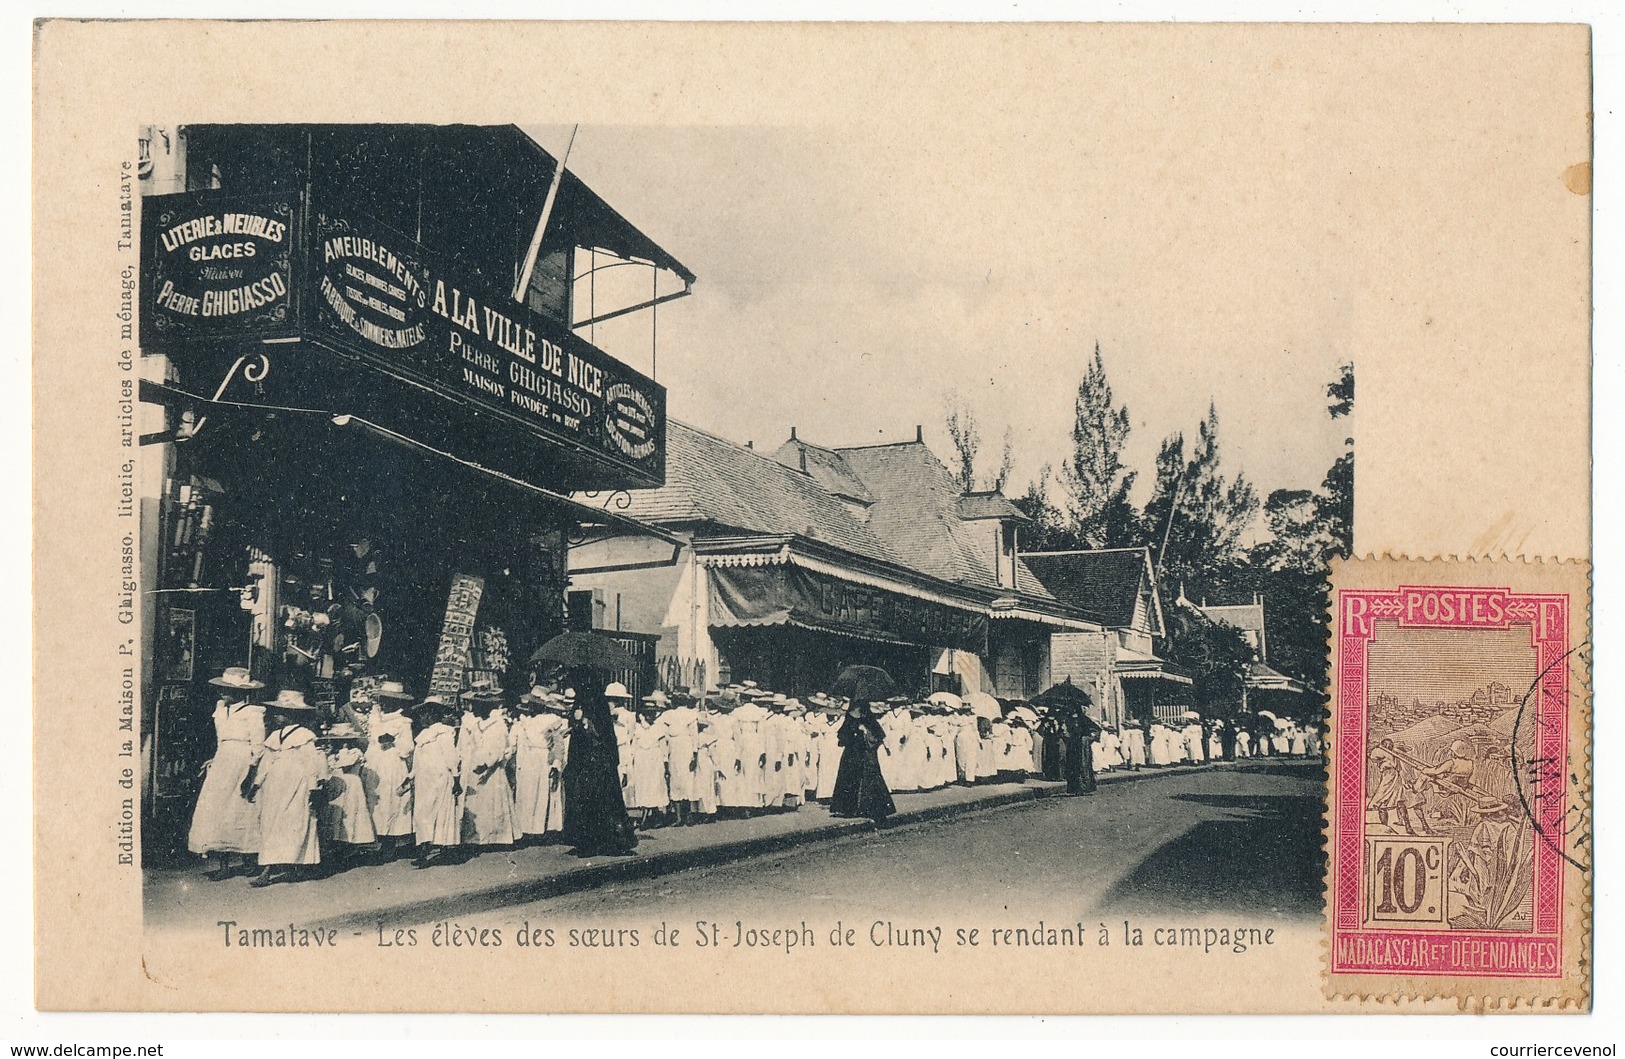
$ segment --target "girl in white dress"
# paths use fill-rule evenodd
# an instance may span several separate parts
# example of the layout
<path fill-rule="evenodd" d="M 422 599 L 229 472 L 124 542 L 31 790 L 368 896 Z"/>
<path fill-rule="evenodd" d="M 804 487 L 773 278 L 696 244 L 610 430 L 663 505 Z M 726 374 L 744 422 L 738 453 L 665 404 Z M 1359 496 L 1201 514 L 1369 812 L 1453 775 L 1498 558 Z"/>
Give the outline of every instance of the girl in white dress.
<path fill-rule="evenodd" d="M 260 854 L 261 874 L 251 881 L 252 886 L 267 886 L 278 881 L 299 879 L 301 868 L 320 863 L 320 845 L 316 813 L 328 773 L 326 757 L 317 744 L 315 732 L 305 725 L 321 712 L 306 703 L 302 692 L 283 690 L 273 703 L 266 703 L 270 732 L 264 743 L 265 751 L 253 775 L 251 791 L 260 811 Z"/>
<path fill-rule="evenodd" d="M 206 877 L 216 881 L 251 870 L 250 859 L 260 851 L 259 810 L 246 796 L 245 784 L 264 751 L 265 735 L 264 707 L 247 701 L 249 691 L 263 689 L 263 683 L 252 680 L 247 669 L 233 666 L 209 682 L 224 691 L 212 715 L 217 743 L 215 755 L 207 764 L 189 832 L 188 847 L 193 853 L 205 855 L 215 864 Z M 229 864 L 232 854 L 239 858 L 235 870 Z"/>
<path fill-rule="evenodd" d="M 461 775 L 463 786 L 462 840 L 465 846 L 511 846 L 518 838 L 514 817 L 514 798 L 508 770 L 514 756 L 514 747 L 506 714 L 501 708 L 501 692 L 477 692 L 469 696 L 474 721 L 464 731 L 461 746 Z"/>
<path fill-rule="evenodd" d="M 363 755 L 359 744 L 366 738 L 354 729 L 346 730 L 336 727 L 317 741 L 326 749 L 329 774 L 319 814 L 319 831 L 329 850 L 343 863 L 353 863 L 363 851 L 374 844 L 376 837 L 361 769 Z"/>
<path fill-rule="evenodd" d="M 427 867 L 453 859 L 461 840 L 461 760 L 457 745 L 457 730 L 451 722 L 457 715 L 450 705 L 433 697 L 418 706 L 416 713 L 421 729 L 416 736 L 411 783 L 414 799 L 414 831 L 420 850 L 414 866 Z"/>
<path fill-rule="evenodd" d="M 414 698 L 400 682 L 385 680 L 373 693 L 374 704 L 364 720 L 367 743 L 360 771 L 374 830 L 382 841 L 386 856 L 404 853 L 412 846 L 414 839 L 412 792 L 408 781 L 414 744 L 411 720 L 402 711 Z"/>

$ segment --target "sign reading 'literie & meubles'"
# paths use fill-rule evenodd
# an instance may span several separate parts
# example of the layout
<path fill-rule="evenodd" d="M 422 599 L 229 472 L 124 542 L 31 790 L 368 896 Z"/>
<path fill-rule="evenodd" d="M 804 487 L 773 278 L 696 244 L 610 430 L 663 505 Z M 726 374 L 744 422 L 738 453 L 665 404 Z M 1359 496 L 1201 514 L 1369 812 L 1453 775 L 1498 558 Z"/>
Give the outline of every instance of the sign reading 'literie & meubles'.
<path fill-rule="evenodd" d="M 142 325 L 143 343 L 152 346 L 226 337 L 273 337 L 296 334 L 293 273 L 298 241 L 296 200 L 290 196 L 223 196 L 217 192 L 166 196 L 149 200 L 144 215 L 144 249 Z"/>
<path fill-rule="evenodd" d="M 663 471 L 664 392 L 661 387 L 577 337 L 562 325 L 515 302 L 438 259 L 419 244 L 367 218 L 316 209 L 310 228 L 306 334 L 360 356 L 382 371 L 440 390 L 544 435 L 581 446 L 657 480 Z"/>

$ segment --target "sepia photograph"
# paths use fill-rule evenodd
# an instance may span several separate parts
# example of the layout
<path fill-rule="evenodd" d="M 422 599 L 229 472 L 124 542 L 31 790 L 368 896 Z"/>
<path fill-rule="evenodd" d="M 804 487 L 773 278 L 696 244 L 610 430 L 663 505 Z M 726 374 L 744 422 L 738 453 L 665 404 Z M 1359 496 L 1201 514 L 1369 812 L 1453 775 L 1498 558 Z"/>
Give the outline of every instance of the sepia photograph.
<path fill-rule="evenodd" d="M 1334 342 L 1272 354 L 1273 391 L 1180 368 L 1192 351 L 1145 330 L 1154 295 L 1113 323 L 1092 319 L 1083 292 L 1031 313 L 1031 296 L 1080 284 L 1079 262 L 1026 264 L 1038 203 L 980 248 L 880 243 L 832 207 L 865 217 L 899 191 L 788 129 L 156 124 L 141 128 L 141 540 L 143 628 L 165 628 L 142 688 L 142 861 L 148 929 L 209 931 L 231 945 L 296 945 L 330 927 L 406 928 L 592 911 L 612 883 L 620 910 L 751 906 L 770 917 L 786 888 L 847 894 L 871 887 L 931 912 L 1041 896 L 1044 918 L 1014 929 L 1019 945 L 1093 945 L 1103 916 L 1153 915 L 1184 943 L 1246 947 L 1249 934 L 1208 920 L 1318 920 L 1328 558 L 1350 552 L 1354 481 L 1354 368 Z M 1002 343 L 1042 364 L 1046 393 L 988 361 Z M 888 944 L 941 946 L 936 932 L 875 920 L 858 926 Z M 1080 221 L 1100 244 L 1126 237 L 1134 215 Z M 738 916 L 712 944 L 750 944 Z"/>

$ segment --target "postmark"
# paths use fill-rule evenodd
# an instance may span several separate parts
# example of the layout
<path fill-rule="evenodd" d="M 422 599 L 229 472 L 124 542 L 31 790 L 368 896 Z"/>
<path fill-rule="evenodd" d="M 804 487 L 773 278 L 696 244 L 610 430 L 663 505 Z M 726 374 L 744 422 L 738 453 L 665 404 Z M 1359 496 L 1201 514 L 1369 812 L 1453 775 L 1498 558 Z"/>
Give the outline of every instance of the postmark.
<path fill-rule="evenodd" d="M 1328 994 L 1334 998 L 1455 999 L 1471 1007 L 1584 1006 L 1589 998 L 1590 801 L 1586 566 L 1582 564 L 1364 559 L 1333 566 L 1333 711 L 1326 903 Z"/>

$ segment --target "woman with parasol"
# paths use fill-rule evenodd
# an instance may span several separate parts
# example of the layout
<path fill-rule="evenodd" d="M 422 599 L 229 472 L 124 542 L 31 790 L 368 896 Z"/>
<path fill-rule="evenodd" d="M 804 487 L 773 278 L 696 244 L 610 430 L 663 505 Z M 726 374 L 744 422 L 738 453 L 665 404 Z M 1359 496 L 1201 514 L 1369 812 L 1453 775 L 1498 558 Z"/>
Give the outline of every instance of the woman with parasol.
<path fill-rule="evenodd" d="M 1068 679 L 1046 690 L 1032 700 L 1033 704 L 1046 706 L 1047 712 L 1044 723 L 1048 732 L 1063 744 L 1063 773 L 1069 794 L 1093 793 L 1097 787 L 1093 764 L 1092 745 L 1102 728 L 1086 713 L 1092 702 L 1087 694 Z"/>
<path fill-rule="evenodd" d="M 831 816 L 867 818 L 877 823 L 895 813 L 895 806 L 880 768 L 878 753 L 886 738 L 886 733 L 872 711 L 872 702 L 885 700 L 896 688 L 888 673 L 875 667 L 850 666 L 840 674 L 832 688 L 834 694 L 847 696 L 851 700 L 845 720 L 837 734 L 837 742 L 842 751 L 830 806 Z"/>
<path fill-rule="evenodd" d="M 583 857 L 631 855 L 638 841 L 626 809 L 619 776 L 619 746 L 605 693 L 609 673 L 636 668 L 632 658 L 614 641 L 593 633 L 567 632 L 539 647 L 530 660 L 537 665 L 563 667 L 562 685 L 576 693 L 570 723 L 569 752 L 562 775 L 564 813 L 563 836 L 573 845 L 572 854 Z"/>

